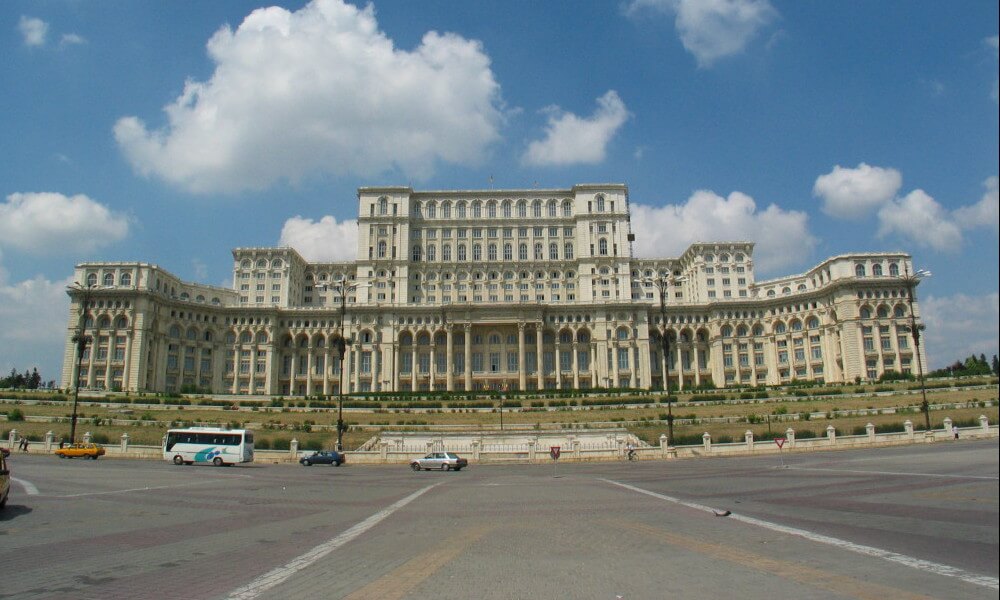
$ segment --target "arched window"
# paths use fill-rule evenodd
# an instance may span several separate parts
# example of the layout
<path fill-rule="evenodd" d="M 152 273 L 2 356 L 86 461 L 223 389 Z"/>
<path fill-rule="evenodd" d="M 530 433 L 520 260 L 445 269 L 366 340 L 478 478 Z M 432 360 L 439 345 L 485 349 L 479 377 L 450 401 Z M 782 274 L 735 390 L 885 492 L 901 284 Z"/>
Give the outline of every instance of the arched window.
<path fill-rule="evenodd" d="M 427 253 L 426 261 L 436 261 L 436 246 L 432 244 L 428 245 L 426 255 Z"/>
<path fill-rule="evenodd" d="M 748 332 L 748 328 L 744 325 L 740 325 L 737 329 L 737 336 L 740 337 L 746 337 Z"/>
<path fill-rule="evenodd" d="M 866 272 L 865 267 L 863 264 L 858 264 L 855 268 L 855 272 L 857 277 L 864 277 L 866 276 Z"/>
<path fill-rule="evenodd" d="M 550 200 L 548 203 L 548 217 L 557 217 L 557 206 L 555 200 Z"/>
<path fill-rule="evenodd" d="M 266 259 L 259 259 L 256 264 L 256 268 L 262 269 L 267 268 L 268 262 Z"/>
<path fill-rule="evenodd" d="M 482 209 L 481 204 L 478 200 L 472 204 L 472 218 L 482 218 Z"/>
<path fill-rule="evenodd" d="M 508 244 L 504 244 L 504 260 L 509 261 L 513 260 L 513 253 L 511 244 L 507 243 Z"/>
<path fill-rule="evenodd" d="M 96 274 L 92 273 L 87 275 L 86 280 L 86 284 L 89 286 L 96 286 L 97 284 L 98 279 Z"/>
<path fill-rule="evenodd" d="M 550 260 L 558 260 L 558 244 L 553 242 L 554 243 L 550 243 L 549 250 L 549 256 Z"/>
<path fill-rule="evenodd" d="M 179 325 L 172 325 L 169 330 L 168 335 L 170 338 L 174 338 L 179 339 L 181 336 L 181 331 Z"/>
<path fill-rule="evenodd" d="M 442 248 L 442 261 L 452 261 L 452 248 L 450 244 L 445 244 Z"/>
<path fill-rule="evenodd" d="M 248 344 L 252 342 L 252 335 L 249 331 L 245 331 L 240 334 L 240 343 Z"/>
<path fill-rule="evenodd" d="M 572 343 L 572 334 L 569 330 L 564 330 L 560 332 L 559 339 L 560 343 L 565 344 Z"/>
<path fill-rule="evenodd" d="M 208 330 L 206 330 L 203 335 L 203 339 L 205 342 L 209 342 L 213 341 L 213 336 L 214 338 L 212 331 Z"/>
<path fill-rule="evenodd" d="M 883 271 L 882 266 L 881 264 L 874 264 L 872 268 L 872 272 L 873 276 L 881 276 L 883 275 Z"/>
<path fill-rule="evenodd" d="M 573 259 L 573 247 L 572 243 L 566 243 L 564 247 L 564 258 L 570 260 L 568 259 Z"/>
<path fill-rule="evenodd" d="M 100 329 L 106 329 L 110 328 L 111 320 L 106 314 L 98 318 L 97 327 Z"/>
<path fill-rule="evenodd" d="M 786 327 L 784 323 L 780 321 L 774 324 L 774 333 L 778 334 L 782 334 L 786 332 Z"/>
<path fill-rule="evenodd" d="M 502 207 L 502 213 L 504 218 L 512 218 L 512 207 L 511 202 L 508 200 L 503 202 Z"/>
<path fill-rule="evenodd" d="M 436 218 L 436 203 L 430 201 L 427 205 L 426 214 L 427 218 L 431 219 Z"/>
<path fill-rule="evenodd" d="M 896 318 L 900 318 L 905 317 L 905 310 L 902 305 L 898 305 L 894 307 L 894 315 Z"/>
<path fill-rule="evenodd" d="M 497 260 L 497 245 L 492 243 L 488 245 L 488 260 L 492 262 Z"/>
<path fill-rule="evenodd" d="M 490 201 L 487 205 L 487 218 L 497 218 L 497 209 L 495 201 Z"/>
<path fill-rule="evenodd" d="M 517 205 L 517 213 L 519 218 L 525 218 L 527 215 L 527 206 L 525 200 L 520 200 Z"/>
<path fill-rule="evenodd" d="M 733 330 L 731 326 L 727 325 L 721 329 L 721 336 L 725 338 L 733 337 L 732 336 L 732 334 Z"/>
<path fill-rule="evenodd" d="M 543 251 L 543 247 L 541 243 L 536 243 L 534 246 L 534 260 L 541 260 L 544 258 Z"/>
<path fill-rule="evenodd" d="M 542 217 L 542 204 L 540 200 L 535 200 L 533 203 L 533 217 Z"/>
<path fill-rule="evenodd" d="M 388 211 L 388 199 L 382 196 L 379 200 L 379 215 L 386 215 Z"/>
<path fill-rule="evenodd" d="M 776 293 L 774 289 L 769 289 L 767 292 L 767 297 L 775 297 L 776 295 Z"/>
<path fill-rule="evenodd" d="M 784 287 L 782 290 L 782 294 L 785 295 L 787 295 L 791 293 L 791 288 L 789 287 Z"/>
<path fill-rule="evenodd" d="M 377 247 L 377 254 L 378 258 L 385 258 L 387 249 L 386 241 L 379 241 Z"/>
<path fill-rule="evenodd" d="M 120 280 L 120 286 L 131 286 L 132 277 L 130 273 L 122 273 Z"/>
<path fill-rule="evenodd" d="M 128 328 L 128 319 L 124 316 L 119 316 L 115 321 L 115 329 L 124 329 Z"/>
<path fill-rule="evenodd" d="M 894 263 L 890 263 L 889 268 L 889 272 L 890 276 L 894 277 L 898 277 L 899 275 L 899 269 L 898 264 Z"/>
<path fill-rule="evenodd" d="M 860 310 L 860 318 L 865 319 L 870 319 L 872 315 L 871 310 L 870 308 L 866 306 L 867 307 L 862 307 Z"/>
<path fill-rule="evenodd" d="M 482 260 L 482 249 L 480 244 L 473 244 L 473 261 L 477 262 Z"/>
<path fill-rule="evenodd" d="M 421 259 L 421 249 L 419 245 L 414 245 L 412 251 L 412 262 L 419 262 Z"/>
<path fill-rule="evenodd" d="M 519 246 L 518 258 L 523 261 L 528 259 L 528 248 L 526 243 L 520 243 Z"/>
<path fill-rule="evenodd" d="M 442 204 L 442 218 L 447 219 L 451 218 L 451 202 L 446 202 Z"/>
<path fill-rule="evenodd" d="M 603 256 L 608 254 L 608 246 L 607 239 L 599 239 L 599 254 Z"/>
<path fill-rule="evenodd" d="M 466 204 L 464 201 L 457 204 L 457 217 L 461 219 L 466 218 Z"/>
<path fill-rule="evenodd" d="M 465 244 L 460 244 L 458 247 L 458 260 L 463 261 L 467 260 L 467 248 Z"/>
<path fill-rule="evenodd" d="M 619 341 L 623 341 L 628 339 L 628 328 L 622 327 L 617 330 L 616 336 Z"/>
<path fill-rule="evenodd" d="M 880 318 L 887 318 L 889 313 L 889 312 L 888 308 L 884 305 L 880 305 L 877 309 L 877 316 Z"/>
<path fill-rule="evenodd" d="M 563 217 L 572 217 L 572 203 L 567 200 L 563 202 Z"/>
<path fill-rule="evenodd" d="M 815 329 L 819 328 L 819 320 L 816 316 L 811 316 L 807 321 L 807 329 Z"/>
<path fill-rule="evenodd" d="M 596 198 L 596 212 L 605 212 L 605 199 L 603 195 L 598 195 Z"/>
<path fill-rule="evenodd" d="M 114 285 L 114 273 L 106 273 L 103 278 L 103 285 L 109 287 Z"/>
<path fill-rule="evenodd" d="M 753 327 L 752 333 L 754 337 L 759 337 L 764 335 L 764 328 L 760 325 L 758 324 Z"/>
<path fill-rule="evenodd" d="M 791 329 L 794 331 L 801 331 L 803 327 L 802 328 L 802 323 L 800 320 L 796 319 L 791 322 Z"/>

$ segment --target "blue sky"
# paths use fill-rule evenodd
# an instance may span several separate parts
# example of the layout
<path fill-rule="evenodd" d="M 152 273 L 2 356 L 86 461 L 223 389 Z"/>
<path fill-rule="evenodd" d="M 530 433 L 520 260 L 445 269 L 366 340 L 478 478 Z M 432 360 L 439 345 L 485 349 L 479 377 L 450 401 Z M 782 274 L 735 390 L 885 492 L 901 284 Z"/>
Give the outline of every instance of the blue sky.
<path fill-rule="evenodd" d="M 992 0 L 950 3 L 909 1 L 652 0 L 527 2 L 379 1 L 368 5 L 329 0 L 262 5 L 239 1 L 107 2 L 7 1 L 0 10 L 0 313 L 0 371 L 38 366 L 46 379 L 58 379 L 68 312 L 65 290 L 77 261 L 136 260 L 156 263 L 188 280 L 229 285 L 232 247 L 289 244 L 314 260 L 353 257 L 355 190 L 360 185 L 411 185 L 418 189 L 489 188 L 564 187 L 583 182 L 623 182 L 629 185 L 640 256 L 676 256 L 693 240 L 754 239 L 758 280 L 801 272 L 831 255 L 855 251 L 905 251 L 935 275 L 920 286 L 931 364 L 936 367 L 972 352 L 994 354 L 998 346 L 998 4 Z"/>

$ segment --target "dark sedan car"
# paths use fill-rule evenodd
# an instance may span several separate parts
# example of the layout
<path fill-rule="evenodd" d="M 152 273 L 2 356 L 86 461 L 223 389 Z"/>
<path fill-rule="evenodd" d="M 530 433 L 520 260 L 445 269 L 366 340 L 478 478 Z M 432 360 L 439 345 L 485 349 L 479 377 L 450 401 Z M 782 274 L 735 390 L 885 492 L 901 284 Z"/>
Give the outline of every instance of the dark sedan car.
<path fill-rule="evenodd" d="M 321 451 L 302 457 L 299 461 L 302 466 L 311 466 L 314 464 L 330 464 L 338 467 L 346 461 L 346 457 L 341 453 L 334 451 Z"/>

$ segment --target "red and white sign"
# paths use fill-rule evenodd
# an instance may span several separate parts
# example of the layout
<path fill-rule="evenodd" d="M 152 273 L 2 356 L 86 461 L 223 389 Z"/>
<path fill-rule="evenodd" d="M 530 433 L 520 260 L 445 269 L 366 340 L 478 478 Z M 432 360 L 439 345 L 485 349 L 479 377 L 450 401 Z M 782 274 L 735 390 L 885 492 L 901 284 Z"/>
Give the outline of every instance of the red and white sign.
<path fill-rule="evenodd" d="M 774 441 L 780 450 L 783 446 L 785 444 L 786 440 L 785 438 L 775 438 Z"/>
<path fill-rule="evenodd" d="M 550 446 L 550 455 L 553 460 L 558 460 L 560 456 L 561 450 L 561 446 Z"/>

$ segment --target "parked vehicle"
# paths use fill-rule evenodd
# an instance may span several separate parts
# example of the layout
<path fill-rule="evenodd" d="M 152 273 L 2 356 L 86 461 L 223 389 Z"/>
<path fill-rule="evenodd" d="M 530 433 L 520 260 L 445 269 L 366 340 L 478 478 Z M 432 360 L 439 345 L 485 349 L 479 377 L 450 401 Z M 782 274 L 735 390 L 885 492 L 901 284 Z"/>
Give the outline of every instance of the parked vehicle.
<path fill-rule="evenodd" d="M 8 500 L 10 487 L 10 472 L 6 460 L 8 453 L 4 448 L 4 452 L 0 452 L 0 509 L 4 508 Z"/>
<path fill-rule="evenodd" d="M 346 457 L 342 454 L 336 451 L 319 451 L 307 456 L 302 457 L 299 461 L 302 466 L 311 466 L 314 464 L 329 464 L 340 467 L 346 461 Z"/>
<path fill-rule="evenodd" d="M 55 450 L 54 453 L 61 458 L 87 458 L 95 460 L 106 453 L 104 447 L 99 444 L 91 443 L 77 443 Z"/>
<path fill-rule="evenodd" d="M 422 458 L 411 461 L 410 465 L 412 470 L 416 471 L 436 469 L 437 470 L 453 470 L 458 471 L 467 466 L 468 462 L 467 459 L 461 458 L 456 454 L 448 452 L 433 452 Z"/>

